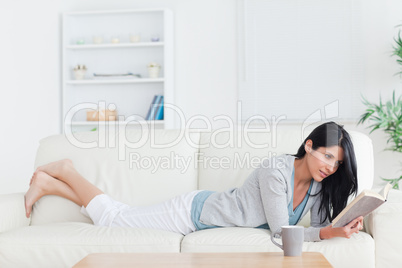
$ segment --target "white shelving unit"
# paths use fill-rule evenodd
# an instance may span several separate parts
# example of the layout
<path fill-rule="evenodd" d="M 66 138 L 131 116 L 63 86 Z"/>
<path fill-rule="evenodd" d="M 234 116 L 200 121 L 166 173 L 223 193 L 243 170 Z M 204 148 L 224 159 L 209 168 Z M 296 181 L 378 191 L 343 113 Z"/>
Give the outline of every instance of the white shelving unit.
<path fill-rule="evenodd" d="M 97 126 L 99 122 L 86 121 L 86 110 L 95 105 L 103 106 L 112 104 L 116 107 L 119 118 L 119 122 L 106 122 L 106 124 L 116 124 L 130 118 L 128 125 L 135 127 L 143 123 L 154 95 L 164 95 L 164 104 L 174 104 L 173 93 L 174 87 L 173 38 L 173 13 L 167 9 L 139 9 L 137 10 L 128 10 L 73 12 L 63 13 L 62 70 L 62 128 L 66 133 L 78 131 L 91 130 Z M 145 121 L 150 125 L 160 128 L 174 128 L 173 112 L 164 108 L 164 120 Z M 141 74 L 141 78 L 94 78 L 93 73 L 106 74 L 121 74 L 128 73 Z M 159 78 L 148 78 L 147 64 L 155 62 L 162 66 Z M 76 65 L 86 65 L 87 71 L 84 80 L 75 80 L 73 70 Z M 131 43 L 129 38 L 130 34 L 135 34 L 141 37 L 139 42 Z M 93 42 L 93 37 L 102 37 L 103 42 L 97 45 Z M 118 38 L 120 43 L 112 43 L 112 39 Z M 155 36 L 159 37 L 159 41 L 151 40 Z M 138 123 L 134 120 L 131 118 L 138 118 Z"/>

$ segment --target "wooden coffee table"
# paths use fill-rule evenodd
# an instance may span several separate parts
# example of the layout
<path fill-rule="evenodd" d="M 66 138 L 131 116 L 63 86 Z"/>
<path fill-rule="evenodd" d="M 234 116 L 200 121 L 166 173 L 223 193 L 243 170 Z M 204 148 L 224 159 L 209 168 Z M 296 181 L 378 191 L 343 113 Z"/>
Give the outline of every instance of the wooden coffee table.
<path fill-rule="evenodd" d="M 144 268 L 167 267 L 190 267 L 199 268 L 203 267 L 207 268 L 216 267 L 224 268 L 249 267 L 257 268 L 264 267 L 332 267 L 323 255 L 317 252 L 304 252 L 301 257 L 284 257 L 282 253 L 251 253 L 243 252 L 241 253 L 100 253 L 90 254 L 74 266 L 74 268 L 85 268 L 138 267 Z"/>

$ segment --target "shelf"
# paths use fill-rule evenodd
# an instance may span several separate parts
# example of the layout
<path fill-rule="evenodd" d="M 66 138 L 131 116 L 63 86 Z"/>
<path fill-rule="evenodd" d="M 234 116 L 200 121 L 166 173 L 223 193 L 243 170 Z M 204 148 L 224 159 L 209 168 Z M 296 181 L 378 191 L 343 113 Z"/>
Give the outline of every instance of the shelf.
<path fill-rule="evenodd" d="M 107 49 L 112 48 L 110 49 L 117 48 L 125 48 L 146 47 L 162 47 L 164 46 L 164 42 L 141 42 L 137 43 L 128 43 L 108 44 L 91 44 L 73 45 L 69 45 L 64 48 L 74 50 L 89 49 Z"/>
<path fill-rule="evenodd" d="M 166 8 L 144 8 L 142 9 L 135 9 L 109 10 L 89 11 L 82 11 L 68 12 L 64 13 L 64 16 L 74 16 L 93 15 L 105 15 L 112 14 L 110 15 L 121 14 L 139 13 L 158 12 L 163 12 L 167 10 Z"/>
<path fill-rule="evenodd" d="M 66 123 L 66 125 L 75 126 L 98 126 L 100 122 L 96 121 L 72 121 L 74 122 Z M 164 120 L 142 120 L 141 123 L 154 124 L 163 124 L 164 122 Z M 103 123 L 106 125 L 114 125 L 117 123 L 121 124 L 124 121 L 100 121 L 103 125 Z M 126 124 L 131 125 L 139 125 L 140 123 L 139 121 L 131 122 L 131 121 Z"/>
<path fill-rule="evenodd" d="M 94 80 L 96 79 L 90 80 L 91 79 L 83 80 L 70 80 L 65 83 L 68 85 L 89 85 L 110 84 L 125 84 L 146 83 L 160 83 L 164 82 L 164 78 L 158 78 L 154 79 L 148 78 L 138 78 L 134 79 L 104 79 Z"/>

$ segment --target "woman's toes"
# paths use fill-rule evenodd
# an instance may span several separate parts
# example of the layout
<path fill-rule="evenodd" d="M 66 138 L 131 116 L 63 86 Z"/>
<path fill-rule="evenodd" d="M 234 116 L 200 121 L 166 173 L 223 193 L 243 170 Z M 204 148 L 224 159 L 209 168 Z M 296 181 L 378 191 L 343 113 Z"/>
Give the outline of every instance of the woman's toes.
<path fill-rule="evenodd" d="M 42 195 L 41 196 L 40 190 L 35 187 L 36 186 L 31 186 L 27 192 L 24 197 L 25 201 L 25 203 L 26 217 L 29 218 L 31 213 L 33 204 L 38 200 L 39 200 Z"/>
<path fill-rule="evenodd" d="M 24 194 L 24 204 L 26 213 L 26 217 L 29 218 L 30 212 L 29 208 L 27 206 L 26 197 Z"/>
<path fill-rule="evenodd" d="M 43 196 L 47 194 L 51 191 L 53 183 L 55 179 L 50 176 L 46 173 L 42 171 L 37 171 L 31 180 L 30 188 L 29 188 L 24 197 L 25 199 L 25 203 L 26 215 L 29 219 L 29 217 L 32 211 L 32 206 Z"/>

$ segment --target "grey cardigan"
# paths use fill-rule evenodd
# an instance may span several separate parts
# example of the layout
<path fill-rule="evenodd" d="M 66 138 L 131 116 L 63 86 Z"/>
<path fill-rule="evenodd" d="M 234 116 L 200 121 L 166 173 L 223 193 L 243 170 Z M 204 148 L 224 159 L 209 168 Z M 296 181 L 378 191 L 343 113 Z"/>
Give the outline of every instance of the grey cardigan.
<path fill-rule="evenodd" d="M 289 225 L 288 204 L 290 203 L 293 193 L 291 190 L 291 179 L 295 157 L 290 155 L 281 155 L 263 161 L 260 167 L 253 171 L 241 187 L 237 188 L 233 188 L 223 192 L 214 193 L 208 197 L 204 204 L 200 217 L 200 222 L 204 224 L 226 227 L 232 226 L 247 227 L 257 227 L 267 223 L 270 227 L 271 231 L 276 231 L 282 226 Z M 321 195 L 309 197 L 300 219 L 311 209 L 311 227 L 305 228 L 304 237 L 305 241 L 321 241 L 319 234 L 320 228 L 330 225 L 328 219 L 321 225 L 321 218 L 324 215 L 318 213 Z M 318 193 L 321 188 L 321 183 L 314 181 L 311 191 L 311 195 Z"/>

